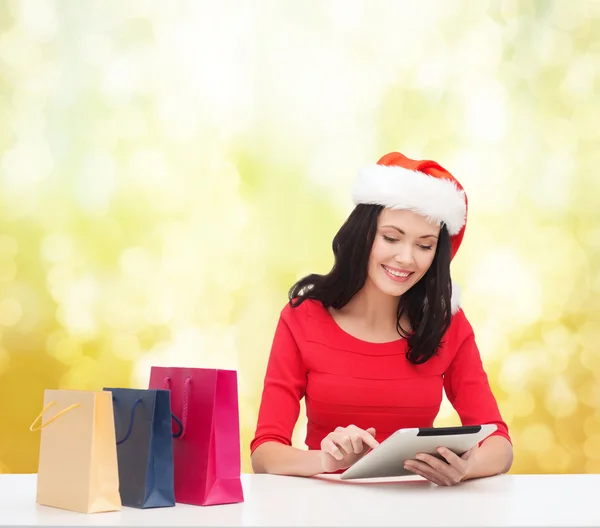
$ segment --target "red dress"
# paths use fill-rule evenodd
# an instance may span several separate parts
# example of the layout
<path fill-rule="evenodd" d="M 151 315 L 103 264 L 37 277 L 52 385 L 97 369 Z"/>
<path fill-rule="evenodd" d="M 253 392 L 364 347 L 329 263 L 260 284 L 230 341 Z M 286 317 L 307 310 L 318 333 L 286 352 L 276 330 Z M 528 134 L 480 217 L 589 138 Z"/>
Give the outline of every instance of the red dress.
<path fill-rule="evenodd" d="M 329 312 L 318 301 L 306 300 L 296 309 L 287 304 L 282 311 L 276 330 L 268 363 L 255 437 L 251 443 L 251 452 L 268 440 L 290 445 L 294 427 L 299 415 L 300 401 L 304 396 L 307 415 L 307 429 L 306 444 L 309 449 L 320 449 L 320 441 L 338 426 L 344 427 L 353 424 L 363 429 L 374 427 L 379 443 L 400 428 L 432 427 L 441 405 L 443 390 L 459 415 L 463 425 L 496 424 L 498 428 L 494 434 L 510 439 L 507 426 L 502 418 L 495 398 L 490 388 L 475 341 L 472 327 L 461 309 L 454 316 L 437 355 L 421 365 L 413 365 L 406 358 L 407 342 L 403 339 L 387 343 L 370 343 L 351 336 L 339 327 Z"/>

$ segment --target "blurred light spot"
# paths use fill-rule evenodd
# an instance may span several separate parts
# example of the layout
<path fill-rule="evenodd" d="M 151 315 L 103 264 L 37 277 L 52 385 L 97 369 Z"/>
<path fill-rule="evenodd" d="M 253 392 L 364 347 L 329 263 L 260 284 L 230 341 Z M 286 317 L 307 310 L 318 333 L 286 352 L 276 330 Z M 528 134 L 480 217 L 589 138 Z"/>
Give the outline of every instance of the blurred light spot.
<path fill-rule="evenodd" d="M 513 415 L 517 417 L 525 417 L 529 416 L 534 413 L 535 407 L 535 399 L 532 394 L 528 391 L 515 391 L 510 394 L 510 401 L 514 402 L 513 409 Z"/>
<path fill-rule="evenodd" d="M 98 374 L 98 364 L 96 360 L 87 356 L 83 356 L 75 361 L 70 369 L 60 380 L 60 388 L 74 390 L 101 390 L 101 384 L 96 381 Z"/>
<path fill-rule="evenodd" d="M 124 108 L 124 109 L 113 118 L 116 122 L 106 120 L 99 132 L 104 136 L 106 142 L 107 134 L 114 135 L 114 140 L 111 136 L 110 141 L 116 141 L 120 138 L 130 141 L 143 140 L 144 136 L 148 133 L 148 117 L 139 109 L 132 107 Z M 120 156 L 119 161 L 124 161 Z M 111 144 L 107 141 L 107 147 Z"/>
<path fill-rule="evenodd" d="M 11 327 L 17 324 L 20 320 L 22 316 L 22 308 L 20 303 L 16 299 L 8 298 L 4 298 L 0 303 L 0 324 L 7 327 Z"/>
<path fill-rule="evenodd" d="M 585 463 L 585 473 L 594 474 L 600 474 L 600 460 L 596 459 L 588 459 Z"/>
<path fill-rule="evenodd" d="M 0 347 L 0 376 L 1 376 L 8 370 L 10 362 L 10 356 L 8 352 L 1 346 Z"/>
<path fill-rule="evenodd" d="M 153 0 L 131 0 L 123 5 L 124 9 L 124 15 L 128 18 L 143 18 L 152 16 L 153 6 Z"/>
<path fill-rule="evenodd" d="M 546 27 L 540 29 L 533 34 L 530 40 L 530 45 L 536 54 L 537 60 L 542 64 L 548 66 L 557 66 L 568 62 L 571 58 L 573 54 L 573 44 L 570 35 L 566 33 Z"/>
<path fill-rule="evenodd" d="M 568 31 L 576 28 L 588 17 L 588 4 L 595 2 L 574 2 L 570 3 L 560 2 L 556 2 L 549 5 L 552 12 L 552 22 L 557 28 Z M 551 37 L 556 38 L 554 34 Z"/>
<path fill-rule="evenodd" d="M 8 283 L 13 281 L 16 276 L 17 272 L 17 267 L 15 262 L 11 260 L 0 260 L 0 283 Z"/>
<path fill-rule="evenodd" d="M 562 473 L 567 471 L 572 462 L 572 455 L 562 446 L 555 444 L 547 450 L 537 452 L 536 455 L 537 461 L 540 468 L 544 473 Z"/>
<path fill-rule="evenodd" d="M 56 301 L 60 302 L 67 294 L 70 288 L 71 283 L 75 281 L 75 276 L 72 270 L 65 266 L 54 266 L 47 272 L 47 279 L 49 291 L 54 299 Z"/>
<path fill-rule="evenodd" d="M 81 56 L 85 57 L 86 63 L 91 67 L 96 68 L 101 71 L 115 54 L 115 40 L 108 37 L 106 33 L 99 31 L 92 27 L 88 27 L 81 35 L 78 43 Z"/>
<path fill-rule="evenodd" d="M 135 335 L 129 334 L 117 334 L 112 341 L 111 350 L 115 357 L 127 361 L 136 359 L 140 355 L 141 349 L 139 341 Z"/>
<path fill-rule="evenodd" d="M 600 434 L 593 434 L 587 438 L 584 444 L 584 453 L 586 457 L 596 460 L 600 460 Z"/>
<path fill-rule="evenodd" d="M 551 211 L 559 209 L 567 209 L 571 204 L 570 196 L 572 181 L 572 174 L 575 167 L 574 158 L 564 151 L 550 154 L 544 160 L 540 160 L 540 170 L 531 180 L 532 184 L 530 188 L 530 197 L 533 204 L 541 211 L 547 210 Z"/>
<path fill-rule="evenodd" d="M 110 203 L 111 198 L 115 190 L 116 185 L 115 166 L 112 156 L 107 152 L 100 151 L 91 153 L 85 157 L 81 171 L 75 185 L 75 195 L 77 200 L 85 210 L 91 213 L 102 215 L 107 213 Z"/>
<path fill-rule="evenodd" d="M 191 140 L 198 131 L 200 123 L 197 107 L 190 105 L 178 95 L 164 95 L 158 102 L 158 113 L 165 135 L 172 140 L 181 142 Z"/>
<path fill-rule="evenodd" d="M 40 46 L 31 45 L 27 35 L 16 25 L 4 27 L 0 35 L 0 59 L 13 69 L 18 74 L 27 77 L 26 73 L 39 66 L 41 62 L 41 51 Z"/>
<path fill-rule="evenodd" d="M 600 383 L 596 380 L 591 380 L 584 383 L 579 390 L 577 394 L 581 403 L 593 409 L 597 407 L 600 402 Z"/>
<path fill-rule="evenodd" d="M 600 412 L 599 408 L 597 413 L 587 418 L 584 423 L 584 431 L 586 436 L 600 435 L 600 415 L 598 412 Z"/>
<path fill-rule="evenodd" d="M 495 320 L 486 320 L 483 324 L 479 324 L 476 338 L 482 359 L 486 363 L 503 358 L 509 355 L 511 345 L 505 330 L 499 322 Z"/>
<path fill-rule="evenodd" d="M 547 325 L 542 330 L 542 337 L 547 346 L 546 350 L 548 367 L 555 374 L 559 374 L 567 369 L 571 356 L 575 354 L 579 349 L 575 337 L 566 327 L 560 324 Z"/>
<path fill-rule="evenodd" d="M 157 293 L 149 300 L 146 312 L 146 318 L 149 323 L 154 325 L 167 324 L 172 319 L 174 311 L 173 300 L 173 293 L 170 289 L 161 293 Z"/>
<path fill-rule="evenodd" d="M 54 263 L 64 263 L 70 261 L 73 257 L 74 250 L 72 240 L 69 235 L 62 233 L 53 233 L 45 236 L 42 241 L 41 248 L 43 257 L 47 260 Z"/>
<path fill-rule="evenodd" d="M 554 446 L 555 438 L 553 430 L 547 425 L 543 423 L 535 423 L 525 427 L 521 435 L 521 442 L 522 448 L 534 453 L 546 452 Z"/>
<path fill-rule="evenodd" d="M 467 117 L 466 128 L 472 140 L 493 143 L 497 143 L 505 136 L 508 125 L 509 110 L 507 106 L 504 89 L 500 83 L 493 81 L 481 80 L 469 85 L 469 89 L 467 97 Z"/>
<path fill-rule="evenodd" d="M 97 326 L 94 313 L 94 306 L 99 292 L 97 283 L 90 277 L 72 280 L 65 289 L 57 315 L 58 319 L 63 323 L 68 331 L 76 335 L 90 338 L 96 335 L 98 329 Z"/>
<path fill-rule="evenodd" d="M 579 325 L 577 330 L 576 339 L 579 344 L 586 349 L 590 349 L 591 353 L 590 358 L 595 358 L 596 361 L 600 361 L 600 349 L 598 345 L 600 338 L 600 327 L 596 321 L 582 321 Z"/>
<path fill-rule="evenodd" d="M 53 168 L 54 163 L 52 153 L 49 147 L 46 143 L 33 143 L 21 141 L 4 153 L 0 167 L 0 182 L 3 182 L 6 189 L 10 192 L 21 192 L 23 191 L 34 192 L 33 187 L 37 185 L 49 175 Z"/>
<path fill-rule="evenodd" d="M 17 241 L 11 236 L 6 234 L 0 234 L 0 258 L 13 258 L 18 254 L 19 248 Z"/>
<path fill-rule="evenodd" d="M 82 350 L 80 342 L 70 337 L 63 337 L 53 344 L 52 348 L 48 350 L 50 355 L 54 357 L 61 362 L 67 365 L 72 364 L 80 359 L 82 355 Z"/>
<path fill-rule="evenodd" d="M 168 186 L 170 173 L 167 161 L 163 152 L 155 149 L 139 149 L 131 155 L 129 166 L 129 177 L 134 181 L 140 185 L 152 189 L 155 185 Z"/>
<path fill-rule="evenodd" d="M 519 17 L 520 15 L 523 16 L 527 13 L 531 15 L 534 10 L 532 3 L 521 0 L 504 0 L 499 4 L 495 4 L 495 6 L 500 8 L 501 14 L 505 21 L 510 21 Z M 490 4 L 491 8 L 494 4 Z M 521 24 L 522 20 L 520 20 Z"/>
<path fill-rule="evenodd" d="M 124 55 L 112 57 L 112 61 L 107 65 L 107 72 L 105 77 L 101 84 L 101 89 L 103 101 L 110 107 L 123 107 L 127 105 L 131 102 L 138 81 L 137 64 L 130 56 Z"/>
<path fill-rule="evenodd" d="M 533 367 L 531 358 L 527 355 L 523 353 L 514 352 L 511 356 L 507 357 L 503 362 L 499 375 L 499 382 L 505 392 L 511 392 L 520 388 L 522 389 L 526 387 L 528 379 Z"/>
<path fill-rule="evenodd" d="M 508 250 L 491 248 L 480 254 L 474 268 L 474 275 L 469 279 L 467 289 L 469 298 L 485 300 L 486 309 L 492 311 L 497 310 L 497 316 L 510 324 L 515 323 L 525 326 L 532 323 L 538 319 L 541 313 L 540 284 L 537 276 L 531 272 L 518 254 Z M 510 306 L 511 310 L 506 310 L 505 306 Z"/>
<path fill-rule="evenodd" d="M 150 275 L 153 269 L 153 262 L 149 253 L 144 249 L 137 247 L 131 247 L 122 252 L 119 261 L 120 267 L 122 271 L 126 276 L 137 277 L 144 277 Z"/>
<path fill-rule="evenodd" d="M 566 380 L 562 377 L 557 377 L 550 385 L 546 395 L 546 407 L 549 413 L 558 418 L 568 417 L 575 412 L 578 406 L 578 401 L 577 396 Z"/>
<path fill-rule="evenodd" d="M 595 60 L 590 56 L 577 56 L 569 65 L 565 77 L 561 86 L 561 90 L 571 95 L 574 102 L 590 97 L 594 88 L 594 83 L 597 73 L 597 66 Z M 595 127 L 596 133 L 598 132 L 598 127 Z M 578 124 L 581 119 L 577 119 Z"/>
<path fill-rule="evenodd" d="M 595 373 L 600 371 L 600 351 L 596 345 L 595 347 L 591 348 L 583 348 L 579 357 L 581 364 L 586 368 L 591 371 Z"/>
<path fill-rule="evenodd" d="M 53 2 L 39 2 L 35 0 L 19 0 L 8 4 L 15 17 L 15 21 L 22 30 L 27 33 L 27 36 L 38 42 L 47 42 L 52 40 L 55 36 L 58 26 L 58 22 L 56 14 L 55 5 Z"/>

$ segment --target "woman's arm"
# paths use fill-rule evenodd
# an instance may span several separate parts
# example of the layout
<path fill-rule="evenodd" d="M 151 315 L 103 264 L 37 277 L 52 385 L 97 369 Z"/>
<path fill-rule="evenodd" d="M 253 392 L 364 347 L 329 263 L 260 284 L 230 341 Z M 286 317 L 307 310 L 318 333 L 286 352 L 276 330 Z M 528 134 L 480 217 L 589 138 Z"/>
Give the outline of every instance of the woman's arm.
<path fill-rule="evenodd" d="M 321 442 L 320 450 L 303 451 L 277 442 L 266 442 L 257 447 L 252 455 L 252 462 L 255 473 L 273 473 L 285 475 L 306 476 L 312 476 L 322 473 L 329 473 L 348 468 L 367 453 L 371 449 L 377 447 L 379 444 L 375 437 L 376 432 L 374 428 L 362 429 L 354 425 L 346 427 L 337 427 L 335 431 L 330 432 Z"/>
<path fill-rule="evenodd" d="M 510 442 L 505 438 L 501 436 L 493 436 L 486 439 L 479 448 L 474 450 L 468 461 L 466 473 L 462 480 L 465 480 L 484 477 L 501 474 L 508 472 L 513 463 L 513 448 Z"/>
<path fill-rule="evenodd" d="M 480 446 L 470 450 L 461 457 L 442 447 L 438 451 L 445 461 L 426 454 L 417 455 L 417 460 L 409 460 L 405 462 L 405 468 L 440 485 L 452 485 L 467 479 L 481 478 L 508 472 L 513 463 L 513 450 L 507 426 L 501 416 L 497 402 L 490 387 L 475 340 L 472 328 L 461 311 L 455 315 L 460 328 L 450 339 L 459 339 L 456 353 L 444 375 L 444 390 L 449 400 L 459 415 L 462 425 L 473 425 L 494 424 L 498 427 L 494 433 L 483 441 Z M 458 338 L 457 333 L 463 337 Z"/>
<path fill-rule="evenodd" d="M 513 459 L 513 450 L 508 428 L 501 415 L 497 401 L 491 389 L 472 328 L 462 312 L 454 317 L 462 317 L 463 337 L 458 347 L 456 354 L 444 375 L 444 389 L 447 396 L 460 417 L 462 424 L 469 425 L 496 424 L 497 430 L 482 442 L 478 449 L 472 451 L 476 458 L 473 462 L 472 478 L 509 472 Z"/>
<path fill-rule="evenodd" d="M 308 454 L 292 447 L 292 435 L 300 410 L 300 401 L 305 395 L 307 379 L 307 371 L 296 337 L 301 330 L 298 326 L 297 314 L 287 305 L 282 312 L 275 333 L 266 370 L 262 396 L 255 435 L 250 445 L 252 467 L 256 473 L 269 473 L 293 475 L 317 473 L 321 471 L 317 465 L 318 457 L 314 453 Z"/>
<path fill-rule="evenodd" d="M 255 473 L 267 473 L 283 475 L 299 476 L 303 476 L 307 477 L 316 475 L 324 472 L 320 450 L 303 450 L 279 443 L 270 441 L 262 444 L 255 449 L 251 456 L 252 467 Z"/>
<path fill-rule="evenodd" d="M 415 473 L 438 485 L 447 486 L 455 485 L 466 480 L 492 476 L 507 472 L 512 464 L 512 445 L 504 438 L 499 435 L 487 438 L 480 447 L 476 446 L 460 457 L 447 449 L 442 447 L 438 448 L 438 452 L 444 459 L 444 461 L 425 453 L 416 454 L 416 460 L 405 460 L 405 468 Z"/>

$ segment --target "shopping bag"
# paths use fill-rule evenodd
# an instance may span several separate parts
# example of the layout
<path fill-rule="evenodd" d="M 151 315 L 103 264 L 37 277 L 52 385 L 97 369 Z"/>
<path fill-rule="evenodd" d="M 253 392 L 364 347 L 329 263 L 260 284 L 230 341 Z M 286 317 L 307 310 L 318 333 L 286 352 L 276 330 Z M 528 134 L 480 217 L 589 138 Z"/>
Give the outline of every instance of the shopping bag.
<path fill-rule="evenodd" d="M 104 388 L 112 394 L 117 445 L 120 496 L 123 505 L 136 508 L 151 508 L 175 506 L 173 467 L 173 451 L 171 425 L 170 392 L 165 390 L 145 390 L 121 388 Z"/>
<path fill-rule="evenodd" d="M 31 432 L 41 429 L 36 502 L 40 504 L 85 513 L 90 513 L 120 510 L 119 480 L 112 397 L 110 393 L 72 390 L 46 390 L 44 394 L 44 408 L 31 426 Z M 45 423 L 38 423 L 45 419 Z"/>
<path fill-rule="evenodd" d="M 241 460 L 237 373 L 232 370 L 171 367 L 152 367 L 149 385 L 152 389 L 169 389 L 171 393 L 171 411 L 181 421 L 182 429 L 180 435 L 175 424 L 176 435 L 173 441 L 174 459 L 175 497 L 177 502 L 203 506 L 244 502 L 241 480 Z"/>

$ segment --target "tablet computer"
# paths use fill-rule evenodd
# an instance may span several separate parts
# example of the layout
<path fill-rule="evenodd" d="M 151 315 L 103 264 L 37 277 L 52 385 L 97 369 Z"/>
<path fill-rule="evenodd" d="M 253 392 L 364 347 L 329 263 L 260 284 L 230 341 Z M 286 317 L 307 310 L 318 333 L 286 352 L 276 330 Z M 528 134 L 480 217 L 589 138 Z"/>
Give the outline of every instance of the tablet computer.
<path fill-rule="evenodd" d="M 413 475 L 413 473 L 404 469 L 404 464 L 406 460 L 415 458 L 417 453 L 427 453 L 440 459 L 444 458 L 436 452 L 438 447 L 445 447 L 460 456 L 497 430 L 495 423 L 482 425 L 433 428 L 411 428 L 398 430 L 341 474 L 340 478 L 346 480 L 353 479 L 391 477 Z"/>

